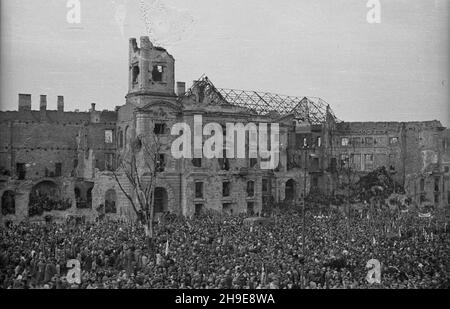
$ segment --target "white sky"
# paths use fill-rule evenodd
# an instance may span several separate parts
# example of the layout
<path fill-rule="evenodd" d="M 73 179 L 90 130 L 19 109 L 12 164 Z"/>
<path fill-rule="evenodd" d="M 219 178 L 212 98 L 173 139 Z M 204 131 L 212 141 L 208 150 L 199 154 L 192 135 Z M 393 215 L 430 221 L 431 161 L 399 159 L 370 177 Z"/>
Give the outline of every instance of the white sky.
<path fill-rule="evenodd" d="M 153 35 L 165 40 L 164 45 L 176 60 L 176 80 L 190 83 L 205 73 L 217 87 L 264 91 L 297 96 L 317 96 L 327 101 L 340 119 L 348 121 L 389 121 L 440 120 L 445 126 L 450 126 L 450 93 L 449 89 L 450 61 L 450 0 L 381 0 L 381 24 L 368 24 L 366 0 L 160 0 L 165 10 L 148 9 L 148 14 L 156 29 Z M 139 0 L 81 0 L 81 24 L 75 27 L 67 22 L 67 0 L 1 0 L 1 110 L 17 110 L 18 93 L 31 93 L 33 97 L 33 109 L 38 109 L 40 94 L 48 94 L 48 109 L 56 109 L 56 95 L 65 95 L 66 110 L 88 110 L 91 102 L 96 102 L 99 109 L 111 109 L 125 102 L 128 74 L 128 38 L 147 34 Z M 123 36 L 116 20 L 118 5 L 126 4 L 126 15 Z M 145 0 L 147 7 L 157 0 Z"/>

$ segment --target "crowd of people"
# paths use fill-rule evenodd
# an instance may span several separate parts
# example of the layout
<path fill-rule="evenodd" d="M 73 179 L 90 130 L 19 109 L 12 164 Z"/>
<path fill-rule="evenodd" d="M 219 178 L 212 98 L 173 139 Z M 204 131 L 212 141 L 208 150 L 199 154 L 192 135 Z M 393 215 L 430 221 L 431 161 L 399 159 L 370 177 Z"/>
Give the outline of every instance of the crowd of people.
<path fill-rule="evenodd" d="M 21 223 L 0 229 L 0 288 L 7 289 L 239 289 L 291 289 L 434 288 L 450 288 L 450 239 L 445 214 L 435 214 L 429 218 L 419 217 L 417 213 L 405 213 L 387 214 L 380 210 L 357 213 L 347 217 L 339 211 L 316 213 L 308 211 L 303 221 L 302 212 L 296 209 L 285 209 L 271 214 L 267 224 L 251 226 L 244 224 L 244 217 L 236 217 L 207 214 L 191 219 L 170 216 L 155 226 L 155 252 L 149 252 L 143 227 L 137 223 L 106 220 L 90 223 L 49 223 L 41 224 Z M 67 261 L 74 259 L 80 261 L 81 283 L 69 282 L 67 276 Z M 381 283 L 369 283 L 367 262 L 376 258 L 381 264 Z"/>

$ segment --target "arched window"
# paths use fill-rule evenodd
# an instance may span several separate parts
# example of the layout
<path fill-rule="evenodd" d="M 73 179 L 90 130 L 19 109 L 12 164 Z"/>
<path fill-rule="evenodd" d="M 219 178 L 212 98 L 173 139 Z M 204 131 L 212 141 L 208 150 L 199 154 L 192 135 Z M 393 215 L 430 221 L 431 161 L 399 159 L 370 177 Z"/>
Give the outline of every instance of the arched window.
<path fill-rule="evenodd" d="M 291 179 L 286 182 L 285 191 L 285 200 L 288 201 L 293 201 L 295 196 L 295 181 L 292 179 Z"/>
<path fill-rule="evenodd" d="M 44 212 L 50 212 L 55 210 L 59 211 L 63 211 L 71 208 L 72 206 L 70 199 L 62 199 L 60 189 L 57 184 L 51 181 L 43 181 L 33 186 L 29 196 L 29 207 L 28 211 L 30 217 L 43 215 Z"/>
<path fill-rule="evenodd" d="M 6 216 L 7 215 L 14 215 L 15 213 L 15 196 L 14 192 L 10 191 L 5 191 L 2 196 L 1 201 L 1 203 L 2 215 Z"/>
<path fill-rule="evenodd" d="M 139 73 L 140 75 L 140 70 L 138 65 L 136 65 L 132 67 L 132 81 L 133 85 L 138 83 Z"/>

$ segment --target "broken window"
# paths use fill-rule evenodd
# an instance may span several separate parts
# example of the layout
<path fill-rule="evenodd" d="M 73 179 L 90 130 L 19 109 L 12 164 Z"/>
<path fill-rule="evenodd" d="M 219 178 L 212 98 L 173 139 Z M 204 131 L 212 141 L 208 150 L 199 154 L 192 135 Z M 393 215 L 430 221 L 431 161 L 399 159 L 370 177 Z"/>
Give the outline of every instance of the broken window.
<path fill-rule="evenodd" d="M 380 146 L 385 144 L 385 140 L 384 137 L 375 137 L 374 140 L 374 145 L 380 145 Z"/>
<path fill-rule="evenodd" d="M 163 80 L 164 67 L 160 65 L 155 65 L 157 66 L 153 66 L 152 75 L 152 80 L 156 82 L 162 82 Z"/>
<path fill-rule="evenodd" d="M 262 178 L 262 191 L 263 193 L 267 193 L 269 190 L 269 180 L 264 178 L 263 180 Z"/>
<path fill-rule="evenodd" d="M 249 216 L 253 216 L 254 214 L 254 202 L 247 202 L 247 215 Z"/>
<path fill-rule="evenodd" d="M 195 204 L 195 215 L 196 217 L 200 216 L 203 212 L 204 205 L 202 204 Z"/>
<path fill-rule="evenodd" d="M 350 158 L 351 165 L 354 170 L 359 171 L 361 170 L 361 155 L 359 154 L 352 154 L 351 153 Z"/>
<path fill-rule="evenodd" d="M 17 163 L 16 166 L 16 174 L 18 178 L 18 180 L 25 180 L 26 176 L 26 165 L 23 163 Z"/>
<path fill-rule="evenodd" d="M 313 176 L 312 181 L 312 187 L 317 188 L 318 186 L 318 178 L 317 176 Z"/>
<path fill-rule="evenodd" d="M 1 212 L 3 216 L 10 215 L 14 215 L 15 213 L 15 195 L 13 191 L 5 191 L 2 196 L 1 201 Z"/>
<path fill-rule="evenodd" d="M 75 195 L 76 208 L 81 209 L 87 208 L 85 206 L 86 203 L 84 199 L 82 198 L 81 191 L 78 187 L 75 187 L 74 191 Z"/>
<path fill-rule="evenodd" d="M 192 158 L 192 163 L 194 167 L 201 168 L 202 166 L 202 159 L 200 158 L 194 158 L 193 160 Z"/>
<path fill-rule="evenodd" d="M 337 159 L 335 158 L 331 158 L 330 161 L 330 171 L 332 172 L 336 172 L 337 168 Z"/>
<path fill-rule="evenodd" d="M 229 159 L 227 157 L 227 152 L 225 148 L 223 151 L 223 158 L 219 158 L 218 160 L 219 164 L 219 168 L 222 170 L 229 171 L 230 167 Z"/>
<path fill-rule="evenodd" d="M 134 65 L 132 69 L 132 81 L 133 85 L 137 84 L 138 83 L 138 79 L 140 72 L 139 66 L 138 65 Z"/>
<path fill-rule="evenodd" d="M 108 171 L 113 171 L 114 169 L 114 154 L 105 154 L 105 170 Z"/>
<path fill-rule="evenodd" d="M 317 137 L 317 147 L 321 147 L 322 145 L 322 141 L 321 137 Z"/>
<path fill-rule="evenodd" d="M 250 158 L 250 160 L 249 165 L 250 163 L 250 168 L 254 168 L 257 164 L 258 162 L 257 158 Z"/>
<path fill-rule="evenodd" d="M 397 158 L 396 154 L 389 154 L 389 162 L 394 162 L 398 159 Z"/>
<path fill-rule="evenodd" d="M 154 134 L 158 135 L 162 135 L 166 133 L 166 124 L 162 123 L 156 123 L 154 129 Z"/>
<path fill-rule="evenodd" d="M 365 170 L 368 171 L 372 170 L 373 168 L 373 162 L 374 158 L 373 154 L 365 154 L 364 159 L 365 157 Z"/>
<path fill-rule="evenodd" d="M 449 173 L 450 169 L 450 167 L 449 166 L 445 166 L 444 168 L 444 172 L 447 173 Z"/>
<path fill-rule="evenodd" d="M 195 198 L 203 199 L 204 198 L 203 189 L 203 182 L 196 182 L 195 185 Z"/>
<path fill-rule="evenodd" d="M 351 145 L 355 147 L 360 147 L 361 145 L 361 138 L 359 137 L 353 137 L 351 140 Z"/>
<path fill-rule="evenodd" d="M 345 137 L 341 139 L 341 146 L 344 146 L 345 147 L 349 145 L 349 138 Z"/>
<path fill-rule="evenodd" d="M 62 175 L 62 163 L 55 163 L 55 177 L 61 177 Z"/>
<path fill-rule="evenodd" d="M 425 189 L 425 180 L 424 179 L 420 179 L 420 190 L 422 193 Z"/>
<path fill-rule="evenodd" d="M 222 193 L 223 197 L 229 197 L 230 195 L 230 191 L 231 183 L 227 181 L 223 182 L 223 191 Z"/>
<path fill-rule="evenodd" d="M 447 202 L 450 206 L 450 191 L 448 191 L 447 200 L 448 198 Z"/>
<path fill-rule="evenodd" d="M 440 177 L 435 177 L 434 182 L 434 190 L 435 192 L 439 192 L 439 189 Z"/>
<path fill-rule="evenodd" d="M 348 168 L 349 166 L 349 155 L 345 154 L 341 154 L 340 157 L 340 167 L 343 168 Z"/>
<path fill-rule="evenodd" d="M 366 137 L 365 140 L 365 145 L 368 146 L 372 146 L 374 145 L 374 141 L 373 137 Z"/>
<path fill-rule="evenodd" d="M 114 143 L 113 142 L 113 130 L 105 130 L 105 143 L 110 144 Z"/>
<path fill-rule="evenodd" d="M 232 204 L 230 203 L 224 203 L 222 207 L 223 207 L 223 212 L 227 214 L 232 215 L 233 213 Z"/>
<path fill-rule="evenodd" d="M 398 137 L 391 137 L 390 140 L 390 145 L 394 145 L 398 144 Z"/>
<path fill-rule="evenodd" d="M 434 194 L 434 201 L 437 205 L 440 201 L 439 194 L 440 193 L 436 192 Z"/>
<path fill-rule="evenodd" d="M 254 181 L 248 181 L 247 184 L 247 196 L 250 197 L 254 197 L 255 191 L 255 185 Z"/>
<path fill-rule="evenodd" d="M 320 167 L 320 163 L 319 158 L 314 157 L 312 160 L 311 169 L 313 171 L 318 171 Z"/>
<path fill-rule="evenodd" d="M 110 213 L 114 214 L 117 213 L 116 202 L 116 194 L 115 190 L 111 189 L 107 191 L 105 195 L 105 213 Z"/>
<path fill-rule="evenodd" d="M 163 154 L 158 154 L 158 158 L 156 164 L 156 171 L 159 172 L 164 172 L 165 168 L 165 163 L 166 165 L 165 159 L 165 155 Z"/>

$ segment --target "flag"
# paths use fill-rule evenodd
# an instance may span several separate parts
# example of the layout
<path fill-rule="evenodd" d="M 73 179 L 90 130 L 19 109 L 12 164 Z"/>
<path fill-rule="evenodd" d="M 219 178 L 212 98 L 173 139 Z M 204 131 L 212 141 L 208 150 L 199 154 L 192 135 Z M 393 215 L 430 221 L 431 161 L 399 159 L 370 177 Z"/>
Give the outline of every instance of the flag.
<path fill-rule="evenodd" d="M 428 213 L 424 213 L 426 214 L 419 213 L 419 218 L 431 218 L 431 213 L 430 212 Z"/>
<path fill-rule="evenodd" d="M 376 240 L 374 236 L 373 237 L 373 245 L 376 245 Z"/>
<path fill-rule="evenodd" d="M 167 240 L 166 245 L 165 252 L 165 256 L 168 256 L 169 254 L 169 240 Z"/>
<path fill-rule="evenodd" d="M 423 227 L 423 235 L 426 241 L 428 242 L 428 234 L 427 234 L 425 229 Z"/>
<path fill-rule="evenodd" d="M 250 231 L 250 233 L 253 233 L 253 226 L 251 226 Z"/>

